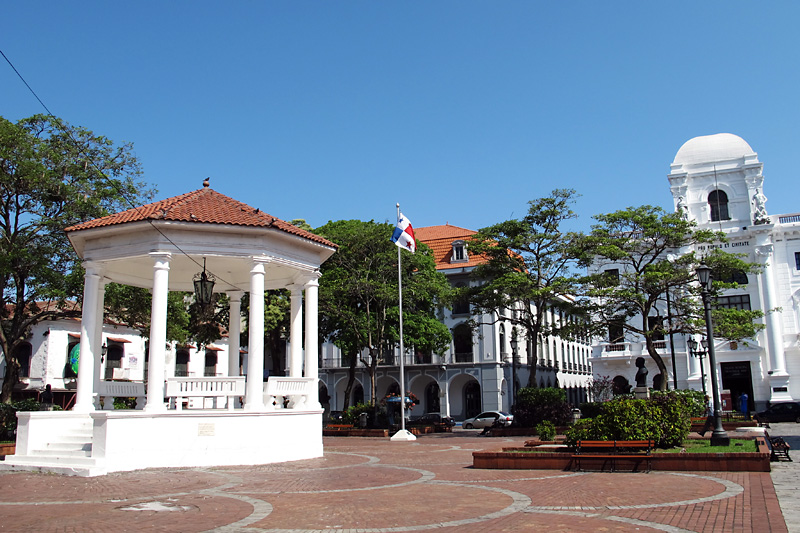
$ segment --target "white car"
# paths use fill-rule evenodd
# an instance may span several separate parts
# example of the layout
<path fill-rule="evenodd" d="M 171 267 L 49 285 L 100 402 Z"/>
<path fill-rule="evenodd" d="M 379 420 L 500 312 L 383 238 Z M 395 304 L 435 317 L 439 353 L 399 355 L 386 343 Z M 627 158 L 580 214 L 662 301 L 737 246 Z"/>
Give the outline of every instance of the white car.
<path fill-rule="evenodd" d="M 475 417 L 464 420 L 462 424 L 462 428 L 467 429 L 480 429 L 493 426 L 496 421 L 499 426 L 510 426 L 513 421 L 513 415 L 499 411 L 486 411 Z"/>

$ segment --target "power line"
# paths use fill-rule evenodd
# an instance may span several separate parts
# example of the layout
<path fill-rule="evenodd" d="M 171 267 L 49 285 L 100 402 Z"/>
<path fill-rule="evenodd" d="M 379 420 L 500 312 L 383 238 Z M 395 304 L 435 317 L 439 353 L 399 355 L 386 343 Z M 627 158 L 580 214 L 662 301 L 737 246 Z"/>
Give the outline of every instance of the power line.
<path fill-rule="evenodd" d="M 73 134 L 72 130 L 65 125 L 62 120 L 55 116 L 44 102 L 38 95 L 3 51 L 0 48 L 0 54 L 5 60 L 29 91 L 41 105 L 52 120 L 53 124 L 68 136 L 69 140 L 72 142 L 79 152 L 111 187 L 115 189 L 120 197 L 134 210 L 140 209 L 143 206 L 138 206 L 127 196 L 125 192 L 118 187 L 115 181 L 110 179 L 106 174 L 84 150 Z M 197 265 L 205 270 L 205 265 L 201 265 L 198 260 L 195 259 L 174 242 L 149 219 L 147 221 L 155 231 L 156 231 L 182 254 Z M 244 290 L 234 284 L 229 282 L 222 277 L 214 274 L 216 278 L 230 286 L 240 290 Z"/>

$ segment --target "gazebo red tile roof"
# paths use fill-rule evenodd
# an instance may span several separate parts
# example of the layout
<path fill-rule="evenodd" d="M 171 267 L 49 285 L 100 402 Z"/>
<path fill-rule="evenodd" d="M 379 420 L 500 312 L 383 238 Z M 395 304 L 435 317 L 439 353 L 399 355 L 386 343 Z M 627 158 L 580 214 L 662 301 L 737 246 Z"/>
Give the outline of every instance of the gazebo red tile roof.
<path fill-rule="evenodd" d="M 167 221 L 206 224 L 218 224 L 265 228 L 272 228 L 328 246 L 339 248 L 336 244 L 241 202 L 219 193 L 208 187 L 207 180 L 202 189 L 85 222 L 66 228 L 65 232 L 70 232 L 143 221 Z"/>

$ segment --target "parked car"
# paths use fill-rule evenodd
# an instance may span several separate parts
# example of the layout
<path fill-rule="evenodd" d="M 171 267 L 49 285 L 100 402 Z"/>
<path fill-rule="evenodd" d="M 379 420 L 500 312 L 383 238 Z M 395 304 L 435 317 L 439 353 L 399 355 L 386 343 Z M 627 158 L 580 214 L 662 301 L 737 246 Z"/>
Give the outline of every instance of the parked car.
<path fill-rule="evenodd" d="M 501 426 L 510 426 L 513 421 L 513 415 L 499 411 L 486 411 L 473 418 L 469 418 L 463 421 L 462 426 L 465 429 L 479 429 L 493 426 L 497 422 Z"/>
<path fill-rule="evenodd" d="M 440 413 L 427 413 L 417 416 L 413 416 L 409 419 L 411 423 L 424 424 L 436 424 L 443 423 L 451 427 L 455 425 L 455 420 L 450 417 L 441 415 Z"/>
<path fill-rule="evenodd" d="M 769 422 L 795 422 L 800 423 L 800 403 L 794 402 L 775 403 L 765 410 L 756 414 L 757 418 Z"/>

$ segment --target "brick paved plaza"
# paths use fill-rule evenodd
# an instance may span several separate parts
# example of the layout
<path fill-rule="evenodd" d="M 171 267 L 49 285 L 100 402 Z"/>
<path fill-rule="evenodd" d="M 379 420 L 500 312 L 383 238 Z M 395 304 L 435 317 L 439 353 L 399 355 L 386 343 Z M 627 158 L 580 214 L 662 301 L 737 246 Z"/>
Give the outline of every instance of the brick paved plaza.
<path fill-rule="evenodd" d="M 337 531 L 342 532 L 437 531 L 503 532 L 508 531 L 616 531 L 778 532 L 787 531 L 769 473 L 580 473 L 553 471 L 473 470 L 471 452 L 523 443 L 525 438 L 485 438 L 465 430 L 447 434 L 424 436 L 413 442 L 392 442 L 388 439 L 325 437 L 325 458 L 268 466 L 149 470 L 89 478 L 23 473 L 0 473 L 0 531 L 86 531 L 275 532 Z"/>

